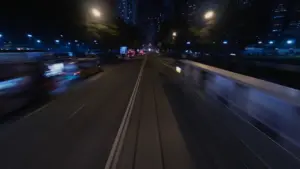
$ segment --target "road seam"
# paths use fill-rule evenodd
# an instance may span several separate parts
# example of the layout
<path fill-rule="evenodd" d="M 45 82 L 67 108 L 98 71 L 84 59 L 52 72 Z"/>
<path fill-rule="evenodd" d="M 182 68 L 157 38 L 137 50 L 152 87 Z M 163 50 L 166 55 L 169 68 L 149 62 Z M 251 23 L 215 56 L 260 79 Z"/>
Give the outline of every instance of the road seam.
<path fill-rule="evenodd" d="M 104 169 L 116 169 L 119 158 L 124 141 L 125 135 L 127 131 L 128 126 L 131 116 L 135 100 L 139 86 L 143 73 L 144 68 L 147 60 L 147 57 L 146 57 L 143 62 L 136 82 L 131 96 L 121 123 L 116 136 L 107 160 Z"/>
<path fill-rule="evenodd" d="M 21 118 L 18 120 L 17 121 L 23 120 L 41 111 L 46 108 L 51 104 L 54 103 L 52 101 L 50 102 L 46 104 L 45 104 L 39 108 L 28 114 L 22 118 Z"/>
<path fill-rule="evenodd" d="M 165 166 L 165 159 L 163 147 L 162 136 L 160 122 L 158 112 L 158 102 L 156 94 L 156 88 L 157 90 L 156 85 L 157 85 L 155 80 L 159 80 L 157 78 L 153 79 L 153 87 L 152 85 L 153 89 L 154 99 L 155 113 L 157 125 L 157 131 L 159 142 L 161 159 L 162 165 L 162 169 L 163 169 L 167 168 Z"/>
<path fill-rule="evenodd" d="M 84 104 L 81 106 L 68 117 L 68 119 L 71 119 L 73 117 L 86 106 Z"/>

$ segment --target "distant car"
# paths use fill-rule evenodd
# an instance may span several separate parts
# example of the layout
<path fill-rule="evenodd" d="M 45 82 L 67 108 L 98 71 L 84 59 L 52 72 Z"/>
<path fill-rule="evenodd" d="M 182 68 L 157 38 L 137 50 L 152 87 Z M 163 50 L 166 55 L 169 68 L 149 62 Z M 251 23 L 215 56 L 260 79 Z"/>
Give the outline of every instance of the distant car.
<path fill-rule="evenodd" d="M 145 54 L 144 50 L 140 50 L 139 53 L 139 55 L 143 55 L 141 56 L 145 55 Z"/>
<path fill-rule="evenodd" d="M 135 57 L 136 53 L 135 50 L 131 49 L 129 49 L 127 53 L 127 56 L 130 58 Z"/>
<path fill-rule="evenodd" d="M 71 60 L 67 62 L 65 62 L 64 71 L 65 75 L 69 77 L 67 78 L 85 78 L 97 73 L 103 71 L 100 58 L 96 55 L 90 54 L 84 54 L 83 53 L 75 55 L 74 59 Z"/>

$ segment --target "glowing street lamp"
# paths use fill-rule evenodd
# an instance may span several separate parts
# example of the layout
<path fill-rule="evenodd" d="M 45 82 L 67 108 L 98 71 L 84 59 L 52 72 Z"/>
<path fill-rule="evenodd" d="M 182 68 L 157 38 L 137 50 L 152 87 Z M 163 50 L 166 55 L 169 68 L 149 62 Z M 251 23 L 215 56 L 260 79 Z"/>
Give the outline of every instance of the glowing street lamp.
<path fill-rule="evenodd" d="M 33 37 L 32 34 L 27 34 L 28 39 L 29 38 L 32 38 Z"/>
<path fill-rule="evenodd" d="M 294 44 L 294 40 L 288 40 L 285 42 L 289 45 Z"/>
<path fill-rule="evenodd" d="M 178 36 L 177 35 L 177 32 L 173 32 L 172 35 L 174 37 Z"/>
<path fill-rule="evenodd" d="M 210 10 L 211 11 L 207 11 L 204 15 L 204 19 L 208 20 L 213 18 L 215 15 L 214 11 Z"/>
<path fill-rule="evenodd" d="M 94 8 L 93 9 L 92 7 L 91 12 L 93 16 L 99 18 L 97 17 L 101 17 L 101 13 L 98 9 Z"/>
<path fill-rule="evenodd" d="M 37 43 L 41 43 L 41 40 L 36 40 Z"/>
<path fill-rule="evenodd" d="M 55 43 L 59 43 L 61 41 L 59 40 L 55 40 Z"/>

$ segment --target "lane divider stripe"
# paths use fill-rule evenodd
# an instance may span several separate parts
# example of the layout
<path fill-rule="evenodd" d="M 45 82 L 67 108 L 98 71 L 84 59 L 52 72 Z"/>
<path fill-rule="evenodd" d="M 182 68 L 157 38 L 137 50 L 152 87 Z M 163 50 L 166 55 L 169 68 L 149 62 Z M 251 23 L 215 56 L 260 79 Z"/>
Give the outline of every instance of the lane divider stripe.
<path fill-rule="evenodd" d="M 129 123 L 131 116 L 136 97 L 140 83 L 143 73 L 145 65 L 147 60 L 147 56 L 146 56 L 143 62 L 136 82 L 131 96 L 124 115 L 120 126 L 116 136 L 107 160 L 104 169 L 116 169 L 118 163 L 119 157 L 121 153 L 121 150 L 123 146 L 125 137 Z"/>

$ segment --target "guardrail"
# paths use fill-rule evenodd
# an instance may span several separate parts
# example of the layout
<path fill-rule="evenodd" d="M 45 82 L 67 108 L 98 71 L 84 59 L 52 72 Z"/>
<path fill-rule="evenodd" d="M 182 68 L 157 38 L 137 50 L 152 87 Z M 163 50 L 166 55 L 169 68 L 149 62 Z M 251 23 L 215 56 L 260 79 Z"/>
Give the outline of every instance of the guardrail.
<path fill-rule="evenodd" d="M 180 64 L 182 76 L 187 83 L 196 87 L 210 96 L 220 101 L 235 115 L 239 117 L 248 123 L 248 125 L 240 120 L 233 120 L 234 118 L 224 116 L 224 121 L 231 129 L 256 155 L 273 168 L 283 168 L 285 163 L 287 168 L 298 168 L 300 165 L 299 161 L 300 153 L 300 91 L 287 87 L 279 85 L 262 80 L 243 75 L 195 62 L 186 60 L 182 60 Z"/>

